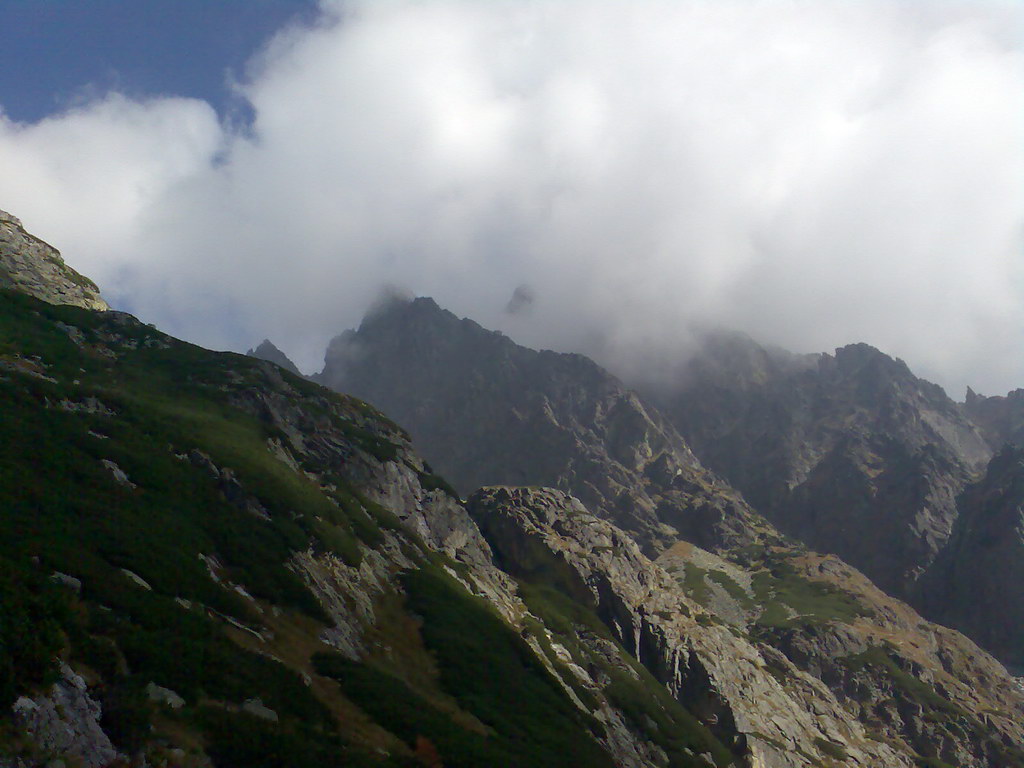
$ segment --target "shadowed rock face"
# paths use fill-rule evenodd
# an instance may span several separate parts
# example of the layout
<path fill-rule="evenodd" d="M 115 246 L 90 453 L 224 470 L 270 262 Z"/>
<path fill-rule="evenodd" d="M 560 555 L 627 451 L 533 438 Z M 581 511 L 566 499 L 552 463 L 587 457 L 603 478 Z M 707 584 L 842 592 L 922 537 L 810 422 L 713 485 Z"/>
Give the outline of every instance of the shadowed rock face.
<path fill-rule="evenodd" d="M 0 210 L 0 288 L 9 288 L 17 290 L 53 304 L 68 304 L 101 311 L 109 310 L 109 306 L 103 300 L 95 283 L 66 265 L 56 249 L 25 231 L 19 219 Z"/>
<path fill-rule="evenodd" d="M 383 409 L 407 428 L 435 469 L 463 494 L 489 484 L 552 486 L 572 492 L 600 515 L 629 531 L 650 551 L 658 551 L 679 536 L 709 547 L 747 542 L 772 533 L 737 494 L 703 468 L 676 432 L 611 375 L 584 356 L 528 349 L 438 307 L 430 298 L 411 301 L 394 300 L 366 318 L 357 331 L 348 331 L 333 340 L 327 352 L 324 372 L 314 379 L 335 390 L 352 393 Z"/>
<path fill-rule="evenodd" d="M 847 346 L 830 355 L 795 355 L 762 347 L 736 333 L 710 336 L 703 350 L 691 361 L 675 389 L 648 392 L 704 462 L 740 489 L 759 511 L 785 531 L 818 550 L 834 552 L 869 575 L 879 586 L 913 603 L 930 618 L 959 628 L 1006 662 L 1019 667 L 1024 659 L 1024 594 L 1019 594 L 1022 536 L 1019 454 L 1009 450 L 993 459 L 983 480 L 978 481 L 992 450 L 1024 435 L 1024 389 L 988 399 L 969 391 L 966 404 L 954 404 L 939 387 L 915 377 L 904 364 L 866 345 Z"/>
<path fill-rule="evenodd" d="M 752 505 L 785 531 L 817 549 L 834 552 L 861 569 L 887 590 L 906 595 L 948 538 L 956 517 L 956 496 L 988 460 L 991 450 L 979 431 L 940 387 L 915 377 L 905 364 L 863 343 L 842 347 L 833 355 L 798 355 L 767 349 L 738 334 L 714 334 L 691 361 L 675 387 L 644 392 L 676 426 L 703 462 L 743 492 Z"/>
<path fill-rule="evenodd" d="M 249 349 L 246 355 L 274 363 L 287 370 L 297 375 L 301 375 L 301 373 L 292 361 L 279 349 L 267 339 L 266 339 L 254 349 Z"/>
<path fill-rule="evenodd" d="M 966 401 L 963 407 L 965 412 L 979 427 L 993 449 L 997 450 L 1006 443 L 1024 445 L 1024 389 L 1016 389 L 1003 396 L 984 397 L 968 389 Z"/>
<path fill-rule="evenodd" d="M 992 460 L 983 479 L 967 488 L 959 499 L 960 514 L 946 548 L 923 581 L 924 605 L 940 620 L 965 632 L 1020 671 L 1024 666 L 1024 449 L 1007 445 Z"/>

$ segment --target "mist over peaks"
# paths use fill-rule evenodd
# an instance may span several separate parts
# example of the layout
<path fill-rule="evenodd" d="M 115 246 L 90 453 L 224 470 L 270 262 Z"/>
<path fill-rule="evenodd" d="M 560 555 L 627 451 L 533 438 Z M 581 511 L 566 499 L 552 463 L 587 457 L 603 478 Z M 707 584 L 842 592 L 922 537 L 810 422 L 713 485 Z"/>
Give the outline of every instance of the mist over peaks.
<path fill-rule="evenodd" d="M 1024 383 L 1024 186 L 1024 8 L 1013 3 L 820 3 L 670 2 L 607 3 L 325 2 L 316 22 L 288 28 L 254 59 L 238 90 L 255 115 L 251 127 L 224 125 L 203 101 L 170 97 L 134 99 L 113 92 L 31 125 L 0 118 L 0 201 L 99 283 L 113 304 L 208 347 L 246 349 L 257 338 L 273 338 L 304 371 L 318 369 L 328 339 L 357 324 L 383 286 L 396 283 L 530 346 L 587 352 L 622 375 L 686 353 L 693 325 L 732 327 L 799 352 L 823 351 L 861 340 L 906 360 L 917 374 L 938 381 L 960 398 L 967 383 L 990 395 Z"/>

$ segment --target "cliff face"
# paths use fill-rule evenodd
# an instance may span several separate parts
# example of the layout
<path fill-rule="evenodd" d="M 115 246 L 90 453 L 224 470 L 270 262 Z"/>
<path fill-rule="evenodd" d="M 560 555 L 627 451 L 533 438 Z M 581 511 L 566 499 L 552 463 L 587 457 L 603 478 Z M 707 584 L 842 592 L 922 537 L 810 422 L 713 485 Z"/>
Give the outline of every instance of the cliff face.
<path fill-rule="evenodd" d="M 578 501 L 552 489 L 484 488 L 470 497 L 467 508 L 491 546 L 498 563 L 518 579 L 528 607 L 545 620 L 553 642 L 585 670 L 603 670 L 595 679 L 614 700 L 617 680 L 608 659 L 640 661 L 642 679 L 654 678 L 728 749 L 759 766 L 833 765 L 896 766 L 931 760 L 962 766 L 1010 765 L 1022 759 L 1024 697 L 1002 667 L 958 633 L 927 622 L 902 603 L 883 594 L 864 577 L 834 557 L 782 549 L 747 549 L 728 561 L 681 542 L 652 563 L 623 531 L 590 515 Z M 618 656 L 610 654 L 604 637 L 615 641 Z"/>
<path fill-rule="evenodd" d="M 994 451 L 1008 443 L 1024 446 L 1024 389 L 1017 389 L 1010 392 L 1005 396 L 995 396 L 987 397 L 979 395 L 968 389 L 967 397 L 963 407 L 965 412 L 979 427 Z"/>
<path fill-rule="evenodd" d="M 683 435 L 702 461 L 738 488 L 755 507 L 786 532 L 820 550 L 834 552 L 862 570 L 884 588 L 905 597 L 948 539 L 957 516 L 956 496 L 988 460 L 991 450 L 978 429 L 939 387 L 914 376 L 905 365 L 864 344 L 845 346 L 832 355 L 799 356 L 764 348 L 740 335 L 711 335 L 674 385 L 646 393 Z"/>
<path fill-rule="evenodd" d="M 863 344 L 842 348 L 833 355 L 797 356 L 763 348 L 743 336 L 724 334 L 711 337 L 673 388 L 651 393 L 701 458 L 744 492 L 757 508 L 784 531 L 819 550 L 834 552 L 869 575 L 880 587 L 913 603 L 929 617 L 960 629 L 1006 662 L 1018 668 L 1023 662 L 1024 625 L 1016 589 L 1021 541 L 1018 509 L 1024 502 L 1024 494 L 1015 478 L 1015 451 L 1007 449 L 987 463 L 992 451 L 1024 437 L 1024 398 L 1020 389 L 1004 397 L 982 397 L 970 391 L 964 405 L 955 404 L 936 386 L 917 378 L 902 364 Z"/>
<path fill-rule="evenodd" d="M 940 620 L 976 638 L 978 642 L 1019 670 L 1024 669 L 1024 507 L 1024 449 L 1008 444 L 992 459 L 983 478 L 966 489 L 958 500 L 960 514 L 946 548 L 923 580 L 922 591 L 925 605 Z"/>
<path fill-rule="evenodd" d="M 711 548 L 746 543 L 777 535 L 732 490 L 701 466 L 677 432 L 612 376 L 585 357 L 523 348 L 502 335 L 439 308 L 431 299 L 392 302 L 366 318 L 360 328 L 337 337 L 327 351 L 325 370 L 315 379 L 337 391 L 350 392 L 368 400 L 406 426 L 433 466 L 464 495 L 485 484 L 545 485 L 570 491 L 598 514 L 624 527 L 652 554 L 681 537 Z"/>
<path fill-rule="evenodd" d="M 756 646 L 732 633 L 689 597 L 667 572 L 643 556 L 629 536 L 587 513 L 580 503 L 565 494 L 547 489 L 486 488 L 469 499 L 469 509 L 498 556 L 500 562 L 538 594 L 527 604 L 549 618 L 548 626 L 557 626 L 558 600 L 544 599 L 543 589 L 553 589 L 576 612 L 563 614 L 562 632 L 552 637 L 584 669 L 604 669 L 605 690 L 615 696 L 618 675 L 626 674 L 664 686 L 677 703 L 694 714 L 693 733 L 709 732 L 735 757 L 746 756 L 752 766 L 805 766 L 811 756 L 822 759 L 816 740 L 843 751 L 851 765 L 911 765 L 908 760 L 883 744 L 869 740 L 858 723 L 848 724 L 846 714 L 825 688 L 783 661 L 789 687 L 776 680 Z M 639 712 L 633 717 L 644 727 Z M 816 702 L 813 714 L 807 704 Z"/>
<path fill-rule="evenodd" d="M 91 281 L 66 265 L 56 249 L 25 231 L 19 219 L 0 210 L 0 288 L 12 288 L 53 304 L 68 304 L 101 311 L 109 309 L 108 305 L 101 299 L 97 286 Z"/>

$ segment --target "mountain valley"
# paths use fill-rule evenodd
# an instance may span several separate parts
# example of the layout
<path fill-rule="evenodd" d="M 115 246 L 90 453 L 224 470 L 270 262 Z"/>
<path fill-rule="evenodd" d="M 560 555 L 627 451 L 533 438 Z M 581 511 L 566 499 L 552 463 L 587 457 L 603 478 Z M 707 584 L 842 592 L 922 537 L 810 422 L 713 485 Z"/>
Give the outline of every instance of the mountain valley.
<path fill-rule="evenodd" d="M 7 215 L 0 217 L 0 601 L 0 766 L 510 766 L 656 766 L 1004 768 L 1024 765 L 1024 690 L 999 661 L 1015 662 L 1023 641 L 1018 586 L 1024 459 L 999 425 L 1014 396 L 961 406 L 881 352 L 859 345 L 811 359 L 771 353 L 743 339 L 740 352 L 709 349 L 677 392 L 634 392 L 584 356 L 532 351 L 422 299 L 389 303 L 331 344 L 324 371 L 307 381 L 269 341 L 243 355 L 205 351 L 106 307 L 93 285 Z"/>

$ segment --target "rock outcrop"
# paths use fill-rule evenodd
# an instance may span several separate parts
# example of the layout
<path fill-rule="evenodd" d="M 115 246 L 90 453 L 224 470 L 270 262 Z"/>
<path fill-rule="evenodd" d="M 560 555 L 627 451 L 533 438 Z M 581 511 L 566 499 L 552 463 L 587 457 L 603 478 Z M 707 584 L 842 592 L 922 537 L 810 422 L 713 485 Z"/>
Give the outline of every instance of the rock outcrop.
<path fill-rule="evenodd" d="M 1017 389 L 1010 392 L 1005 396 L 995 396 L 985 397 L 968 388 L 965 402 L 963 406 L 964 411 L 981 430 L 993 450 L 997 450 L 1007 443 L 1024 446 L 1024 389 Z"/>
<path fill-rule="evenodd" d="M 791 667 L 787 671 L 797 687 L 807 684 L 820 709 L 813 716 L 772 676 L 756 648 L 713 622 L 700 606 L 689 599 L 667 573 L 643 556 L 629 536 L 589 514 L 577 500 L 550 489 L 484 488 L 469 500 L 469 509 L 506 567 L 528 583 L 556 585 L 571 601 L 590 610 L 610 629 L 613 637 L 681 702 L 694 709 L 701 723 L 738 757 L 748 753 L 751 764 L 775 767 L 806 765 L 807 758 L 798 752 L 817 738 L 840 745 L 855 765 L 911 765 L 886 747 L 870 742 L 861 731 L 847 728 L 841 708 L 823 690 Z M 869 751 L 849 753 L 856 743 Z"/>
<path fill-rule="evenodd" d="M 53 304 L 69 304 L 95 310 L 104 311 L 110 308 L 100 296 L 98 287 L 93 282 L 65 264 L 58 251 L 53 247 L 25 231 L 19 219 L 0 210 L 0 288 L 8 288 L 17 290 Z"/>
<path fill-rule="evenodd" d="M 111 765 L 117 759 L 124 759 L 113 746 L 100 724 L 101 706 L 89 693 L 85 680 L 63 663 L 60 667 L 60 678 L 45 695 L 18 698 L 13 707 L 14 723 L 30 736 L 38 750 L 44 754 L 60 755 L 73 760 L 85 768 L 100 768 Z"/>
<path fill-rule="evenodd" d="M 1021 688 L 1001 664 L 957 631 L 925 620 L 906 604 L 883 593 L 864 576 L 834 556 L 806 553 L 765 563 L 779 575 L 772 588 L 773 599 L 790 600 L 792 614 L 784 619 L 770 605 L 750 629 L 762 643 L 770 644 L 797 665 L 827 684 L 847 709 L 877 737 L 890 742 L 903 742 L 908 750 L 931 760 L 961 766 L 1012 766 L 1024 759 L 1024 730 L 1021 723 L 1024 706 Z"/>

